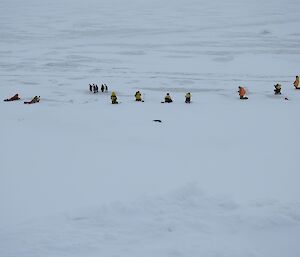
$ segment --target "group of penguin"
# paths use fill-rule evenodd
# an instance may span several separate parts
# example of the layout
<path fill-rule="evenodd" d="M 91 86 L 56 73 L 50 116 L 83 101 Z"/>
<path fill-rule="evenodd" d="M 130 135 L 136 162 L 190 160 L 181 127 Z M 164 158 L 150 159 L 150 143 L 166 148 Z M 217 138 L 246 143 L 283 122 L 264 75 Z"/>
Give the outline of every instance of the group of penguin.
<path fill-rule="evenodd" d="M 89 84 L 89 88 L 90 92 L 96 93 L 100 92 L 99 91 L 98 85 L 93 83 L 94 84 Z M 106 84 L 102 84 L 100 89 L 101 89 L 102 94 L 103 92 L 107 92 L 108 90 L 108 88 Z"/>

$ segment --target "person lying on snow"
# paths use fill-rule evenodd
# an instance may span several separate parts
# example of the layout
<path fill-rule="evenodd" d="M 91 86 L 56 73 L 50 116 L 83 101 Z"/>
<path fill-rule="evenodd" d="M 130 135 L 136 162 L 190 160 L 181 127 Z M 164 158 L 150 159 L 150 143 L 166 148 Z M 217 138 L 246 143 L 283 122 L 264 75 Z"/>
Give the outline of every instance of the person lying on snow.
<path fill-rule="evenodd" d="M 28 102 L 24 102 L 24 104 L 31 104 L 38 103 L 40 100 L 40 96 L 35 96 L 32 100 Z"/>
<path fill-rule="evenodd" d="M 165 103 L 172 103 L 173 102 L 170 95 L 169 94 L 168 92 L 165 97 Z"/>
<path fill-rule="evenodd" d="M 118 104 L 117 99 L 116 93 L 113 91 L 111 95 L 112 104 Z"/>
<path fill-rule="evenodd" d="M 140 91 L 138 91 L 135 93 L 135 97 L 136 101 L 142 101 L 142 99 Z"/>
<path fill-rule="evenodd" d="M 281 94 L 281 84 L 277 84 L 273 86 L 275 87 L 274 91 L 275 95 Z"/>
<path fill-rule="evenodd" d="M 4 99 L 5 102 L 12 101 L 20 100 L 19 96 L 20 95 L 16 94 L 10 98 L 6 99 Z"/>
<path fill-rule="evenodd" d="M 185 96 L 185 103 L 190 103 L 191 101 L 191 94 L 189 91 Z"/>
<path fill-rule="evenodd" d="M 295 89 L 300 89 L 299 84 L 299 76 L 296 76 L 296 79 L 293 84 L 294 84 Z"/>
<path fill-rule="evenodd" d="M 239 86 L 239 88 L 238 92 L 241 100 L 245 100 L 249 98 L 244 95 L 246 95 L 246 91 L 244 87 Z"/>

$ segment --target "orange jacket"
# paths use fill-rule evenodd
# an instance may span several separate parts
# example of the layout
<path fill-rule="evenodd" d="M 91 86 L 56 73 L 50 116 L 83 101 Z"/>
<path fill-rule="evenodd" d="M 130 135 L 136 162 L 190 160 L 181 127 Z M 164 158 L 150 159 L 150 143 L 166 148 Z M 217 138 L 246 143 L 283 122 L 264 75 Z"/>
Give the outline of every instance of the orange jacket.
<path fill-rule="evenodd" d="M 297 89 L 299 86 L 299 78 L 298 76 L 294 82 L 294 85 Z"/>
<path fill-rule="evenodd" d="M 244 97 L 246 93 L 246 91 L 244 87 L 240 87 L 238 93 L 239 91 L 239 96 L 242 97 Z"/>

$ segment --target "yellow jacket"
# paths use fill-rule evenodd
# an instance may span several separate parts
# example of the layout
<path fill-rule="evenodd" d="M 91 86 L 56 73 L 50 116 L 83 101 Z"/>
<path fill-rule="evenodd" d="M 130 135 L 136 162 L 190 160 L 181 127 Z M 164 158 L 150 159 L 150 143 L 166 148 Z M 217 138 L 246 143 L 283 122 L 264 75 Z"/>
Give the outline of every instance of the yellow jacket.
<path fill-rule="evenodd" d="M 171 100 L 171 96 L 170 95 L 166 95 L 165 98 L 165 100 Z"/>
<path fill-rule="evenodd" d="M 184 96 L 187 98 L 191 98 L 191 93 L 188 93 Z"/>
<path fill-rule="evenodd" d="M 117 99 L 116 93 L 114 92 L 112 92 L 111 97 L 112 102 L 115 102 Z"/>
<path fill-rule="evenodd" d="M 135 96 L 136 100 L 141 100 L 141 93 L 139 91 L 135 93 Z"/>

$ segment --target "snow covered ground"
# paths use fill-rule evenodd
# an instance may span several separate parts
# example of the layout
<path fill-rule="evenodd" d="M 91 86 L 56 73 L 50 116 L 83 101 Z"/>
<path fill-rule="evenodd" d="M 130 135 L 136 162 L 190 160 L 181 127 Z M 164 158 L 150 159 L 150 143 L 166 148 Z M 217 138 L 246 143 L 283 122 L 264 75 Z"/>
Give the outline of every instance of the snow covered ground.
<path fill-rule="evenodd" d="M 0 257 L 92 257 L 96 256 L 115 257 L 155 256 L 178 257 L 245 257 L 299 257 L 300 251 L 299 129 L 300 91 L 293 90 L 294 76 L 300 73 L 299 1 L 288 0 L 244 1 L 231 0 L 227 1 L 180 0 L 176 1 L 66 0 L 21 1 L 15 0 L 0 0 L 0 97 L 4 99 L 18 92 L 25 101 L 39 94 L 42 100 L 39 104 L 27 106 L 22 101 L 10 103 L 0 102 Z M 88 83 L 106 83 L 109 87 L 109 93 L 91 94 L 88 90 Z M 236 93 L 238 85 L 245 85 L 248 90 L 249 101 L 240 101 Z M 111 105 L 109 97 L 112 90 L 116 90 L 121 105 Z M 272 86 L 277 83 L 283 84 L 283 96 L 274 96 Z M 135 103 L 133 96 L 136 90 L 142 91 L 145 103 Z M 160 104 L 166 92 L 170 92 L 175 101 L 171 104 Z M 184 96 L 190 90 L 193 104 L 184 105 Z M 163 123 L 154 123 L 153 119 L 161 119 Z"/>

